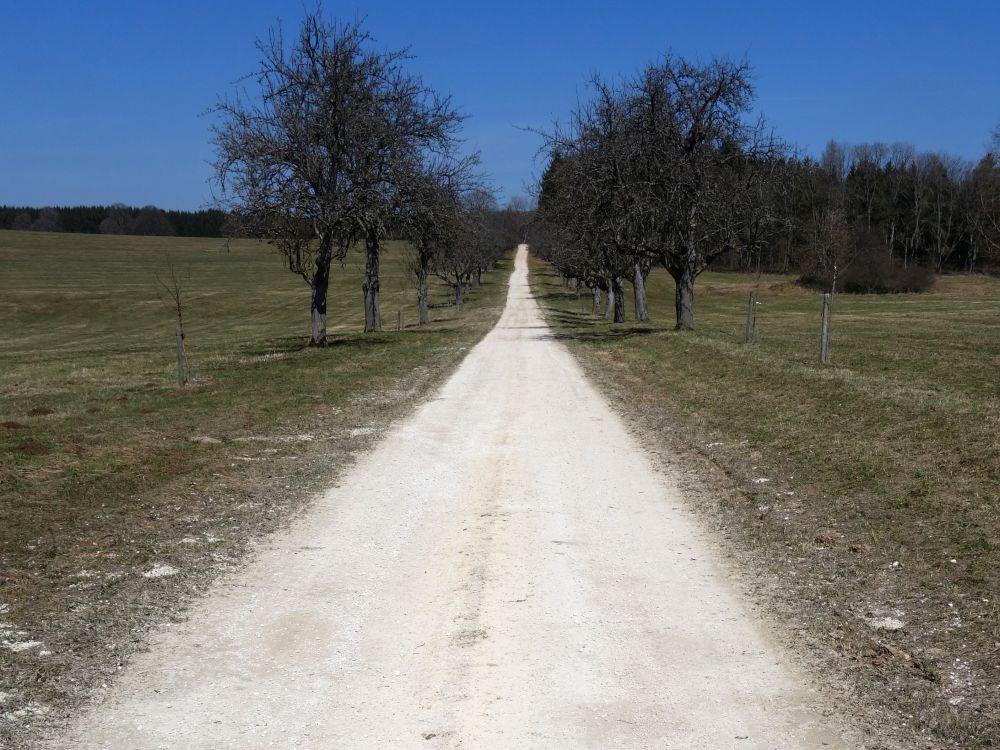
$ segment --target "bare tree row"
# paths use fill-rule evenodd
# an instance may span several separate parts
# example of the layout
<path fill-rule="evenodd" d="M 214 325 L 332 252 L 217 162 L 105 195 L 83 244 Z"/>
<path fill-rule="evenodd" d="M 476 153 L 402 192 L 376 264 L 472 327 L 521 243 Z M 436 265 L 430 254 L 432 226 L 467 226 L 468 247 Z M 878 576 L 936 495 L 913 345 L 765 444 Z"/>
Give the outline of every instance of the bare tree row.
<path fill-rule="evenodd" d="M 591 290 L 595 313 L 606 296 L 605 317 L 624 321 L 623 287 L 629 281 L 635 289 L 635 318 L 646 320 L 645 281 L 651 268 L 661 264 L 675 279 L 676 328 L 693 328 L 694 279 L 710 265 L 747 270 L 799 271 L 803 281 L 829 291 L 917 291 L 929 287 L 935 274 L 949 269 L 969 271 L 1000 268 L 1000 131 L 994 136 L 993 149 L 975 165 L 945 154 L 919 153 L 909 144 L 866 144 L 850 147 L 831 142 L 819 161 L 791 153 L 752 113 L 754 93 L 747 64 L 717 59 L 701 66 L 669 54 L 635 75 L 620 81 L 590 80 L 590 94 L 565 121 L 543 134 L 549 164 L 539 186 L 539 209 L 531 245 L 569 278 Z"/>
<path fill-rule="evenodd" d="M 360 24 L 325 21 L 319 8 L 307 13 L 294 40 L 289 45 L 279 27 L 258 43 L 260 68 L 245 80 L 244 90 L 219 102 L 214 137 L 220 203 L 240 218 L 242 232 L 271 241 L 282 253 L 290 270 L 303 278 L 311 287 L 312 344 L 326 344 L 327 296 L 332 265 L 358 246 L 364 247 L 365 266 L 362 288 L 365 331 L 380 331 L 380 263 L 386 238 L 405 237 L 411 241 L 420 324 L 428 323 L 428 279 L 437 273 L 455 287 L 456 303 L 508 247 L 502 247 L 493 199 L 478 172 L 478 155 L 460 156 L 458 134 L 463 119 L 447 97 L 440 95 L 407 69 L 407 51 L 381 51 Z"/>
<path fill-rule="evenodd" d="M 566 122 L 543 134 L 550 162 L 541 182 L 534 249 L 553 262 L 562 273 L 590 288 L 597 306 L 602 292 L 607 295 L 607 315 L 619 323 L 625 319 L 623 286 L 627 279 L 634 286 L 637 318 L 645 319 L 645 279 L 655 263 L 663 266 L 676 281 L 675 304 L 677 329 L 694 328 L 694 281 L 716 258 L 733 249 L 760 242 L 773 226 L 770 196 L 778 180 L 776 168 L 785 151 L 760 120 L 749 119 L 754 94 L 748 65 L 719 59 L 700 66 L 669 53 L 634 76 L 618 82 L 591 79 L 591 97 L 579 105 Z"/>

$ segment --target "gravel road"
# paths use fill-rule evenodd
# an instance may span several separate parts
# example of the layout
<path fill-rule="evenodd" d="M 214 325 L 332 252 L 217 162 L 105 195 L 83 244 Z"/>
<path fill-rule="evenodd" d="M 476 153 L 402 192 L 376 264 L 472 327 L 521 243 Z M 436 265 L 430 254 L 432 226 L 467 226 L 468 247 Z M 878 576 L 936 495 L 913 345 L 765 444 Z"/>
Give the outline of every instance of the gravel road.
<path fill-rule="evenodd" d="M 286 531 L 272 538 L 246 568 L 222 583 L 195 606 L 187 623 L 162 630 L 102 697 L 80 716 L 58 747 L 127 749 L 412 748 L 843 748 L 858 746 L 735 589 L 710 534 L 700 528 L 669 478 L 655 472 L 643 450 L 560 343 L 553 340 L 527 284 L 527 252 L 519 248 L 505 312 L 496 328 L 472 351 L 437 396 L 396 428 Z"/>

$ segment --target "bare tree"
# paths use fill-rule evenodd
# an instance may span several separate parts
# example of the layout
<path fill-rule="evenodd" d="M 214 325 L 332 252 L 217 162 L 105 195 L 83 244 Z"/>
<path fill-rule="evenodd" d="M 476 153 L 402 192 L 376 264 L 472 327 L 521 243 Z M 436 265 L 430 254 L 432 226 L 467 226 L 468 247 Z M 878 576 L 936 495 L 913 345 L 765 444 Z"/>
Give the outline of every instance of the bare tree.
<path fill-rule="evenodd" d="M 525 213 L 529 212 L 531 208 L 529 199 L 523 195 L 516 195 L 509 200 L 506 209 L 513 212 L 520 213 Z"/>
<path fill-rule="evenodd" d="M 166 269 L 163 275 L 157 275 L 158 294 L 159 298 L 176 318 L 175 331 L 178 383 L 181 387 L 185 386 L 189 381 L 186 363 L 184 320 L 183 316 L 186 299 L 186 288 L 189 277 L 189 272 L 179 272 L 174 263 L 168 259 Z"/>
<path fill-rule="evenodd" d="M 443 160 L 438 158 L 419 168 L 406 183 L 401 219 L 404 230 L 411 246 L 410 268 L 416 283 L 418 303 L 418 322 L 421 327 L 429 324 L 429 277 L 441 258 L 463 239 L 462 196 L 480 185 L 480 179 L 474 171 L 479 162 L 478 155 L 471 155 L 462 159 Z"/>
<path fill-rule="evenodd" d="M 887 174 L 886 209 L 889 219 L 887 243 L 889 260 L 893 260 L 897 239 L 897 232 L 901 224 L 899 206 L 903 193 L 907 172 L 914 159 L 914 149 L 912 145 L 898 142 L 890 146 L 886 170 Z"/>
<path fill-rule="evenodd" d="M 928 180 L 928 190 L 930 198 L 930 220 L 928 224 L 931 236 L 931 246 L 934 256 L 934 267 L 940 273 L 943 269 L 945 263 L 955 250 L 957 244 L 961 185 L 966 179 L 970 167 L 961 159 L 941 154 L 936 154 L 931 156 Z"/>
<path fill-rule="evenodd" d="M 473 286 L 473 282 L 482 269 L 492 266 L 508 247 L 504 247 L 504 239 L 491 219 L 496 213 L 496 199 L 487 188 L 477 187 L 461 195 L 461 208 L 459 214 L 458 232 L 449 236 L 449 242 L 442 245 L 435 257 L 435 274 L 453 288 L 456 307 L 462 307 L 466 292 Z"/>
<path fill-rule="evenodd" d="M 867 143 L 856 145 L 849 149 L 850 171 L 846 178 L 851 184 L 852 194 L 860 208 L 860 212 L 865 218 L 866 228 L 871 229 L 882 181 L 884 167 L 889 151 L 885 145 L 880 143 Z"/>
<path fill-rule="evenodd" d="M 974 169 L 970 171 L 961 192 L 963 206 L 964 228 L 969 248 L 966 259 L 966 271 L 971 272 L 976 271 L 981 255 L 990 258 L 1000 253 L 1000 167 L 995 156 L 991 152 L 981 159 Z"/>
<path fill-rule="evenodd" d="M 625 312 L 622 279 L 632 274 L 632 257 L 622 252 L 624 247 L 614 241 L 613 230 L 614 219 L 610 215 L 614 201 L 601 178 L 598 162 L 603 155 L 598 151 L 589 149 L 581 143 L 575 145 L 562 135 L 564 147 L 573 145 L 573 154 L 554 157 L 545 176 L 539 202 L 539 218 L 553 228 L 547 244 L 538 248 L 543 257 L 555 266 L 564 279 L 577 279 L 591 289 L 594 314 L 599 311 L 601 292 L 605 295 L 606 304 L 604 317 L 618 323 L 625 321 Z"/>
<path fill-rule="evenodd" d="M 909 236 L 904 250 L 903 263 L 904 267 L 918 261 L 920 252 L 923 245 L 923 237 L 926 224 L 929 201 L 929 185 L 933 168 L 933 160 L 928 154 L 921 154 L 916 156 L 911 163 L 907 179 L 908 196 L 910 206 L 909 219 Z"/>
<path fill-rule="evenodd" d="M 232 251 L 232 240 L 246 236 L 241 218 L 238 215 L 230 214 L 227 215 L 220 228 L 221 235 L 224 239 L 224 247 L 226 254 Z"/>
<path fill-rule="evenodd" d="M 633 286 L 634 296 L 635 318 L 639 321 L 649 321 L 649 316 L 645 285 L 647 279 L 652 267 L 651 260 L 643 258 L 635 261 L 634 268 L 631 279 Z"/>
<path fill-rule="evenodd" d="M 405 51 L 382 52 L 372 49 L 375 40 L 356 23 L 325 22 L 319 7 L 306 14 L 294 43 L 287 48 L 280 27 L 256 44 L 261 58 L 257 72 L 249 77 L 260 92 L 258 96 L 238 95 L 221 101 L 215 109 L 220 121 L 213 129 L 217 156 L 215 167 L 223 205 L 240 215 L 244 227 L 254 235 L 271 240 L 285 256 L 290 270 L 303 277 L 311 286 L 312 345 L 326 344 L 326 315 L 330 268 L 334 258 L 343 258 L 356 242 L 364 242 L 366 259 L 363 286 L 366 331 L 380 330 L 379 291 L 380 244 L 398 215 L 405 191 L 402 184 L 428 153 L 450 154 L 455 149 L 455 134 L 461 120 L 448 99 L 433 92 L 419 78 L 404 71 Z"/>
<path fill-rule="evenodd" d="M 675 279 L 676 328 L 693 329 L 694 280 L 716 257 L 758 244 L 774 219 L 770 191 L 776 160 L 784 155 L 784 147 L 766 130 L 762 121 L 746 122 L 753 97 L 749 66 L 718 59 L 702 67 L 670 54 L 623 84 L 611 84 L 592 78 L 593 98 L 577 106 L 567 124 L 546 135 L 551 162 L 540 189 L 539 213 L 561 232 L 560 245 L 576 250 L 575 273 L 586 275 L 588 286 L 608 292 L 608 311 L 617 323 L 624 320 L 623 278 L 632 279 L 636 294 L 636 315 L 640 320 L 648 317 L 645 302 L 645 277 L 654 259 L 662 264 Z"/>
<path fill-rule="evenodd" d="M 849 156 L 848 158 L 849 147 L 842 143 L 833 140 L 829 140 L 820 158 L 820 166 L 829 178 L 838 182 L 842 181 L 846 178 L 849 164 Z"/>
<path fill-rule="evenodd" d="M 804 276 L 811 278 L 823 286 L 824 290 L 832 294 L 836 293 L 838 276 L 850 265 L 856 255 L 855 248 L 851 241 L 850 230 L 844 207 L 835 203 L 818 210 L 808 228 L 807 246 L 811 255 L 804 263 Z"/>
<path fill-rule="evenodd" d="M 640 147 L 643 191 L 641 214 L 647 245 L 675 280 L 676 329 L 694 329 L 694 281 L 715 258 L 738 247 L 749 223 L 757 220 L 766 207 L 752 187 L 768 173 L 760 169 L 782 155 L 785 148 L 766 130 L 763 121 L 747 122 L 754 95 L 748 64 L 719 59 L 701 66 L 667 53 L 658 64 L 649 66 L 634 82 L 634 114 Z"/>
<path fill-rule="evenodd" d="M 595 77 L 590 82 L 592 97 L 575 108 L 568 121 L 543 134 L 552 161 L 542 182 L 539 200 L 539 214 L 556 227 L 561 236 L 559 245 L 576 251 L 571 270 L 567 265 L 559 269 L 565 277 L 579 279 L 589 287 L 607 292 L 605 317 L 619 323 L 625 321 L 624 278 L 636 280 L 636 268 L 646 260 L 636 208 L 640 194 L 637 188 L 637 167 L 641 161 L 633 127 L 632 102 L 624 88 Z M 645 277 L 640 274 L 637 292 L 642 290 Z M 637 305 L 637 312 L 646 307 Z"/>

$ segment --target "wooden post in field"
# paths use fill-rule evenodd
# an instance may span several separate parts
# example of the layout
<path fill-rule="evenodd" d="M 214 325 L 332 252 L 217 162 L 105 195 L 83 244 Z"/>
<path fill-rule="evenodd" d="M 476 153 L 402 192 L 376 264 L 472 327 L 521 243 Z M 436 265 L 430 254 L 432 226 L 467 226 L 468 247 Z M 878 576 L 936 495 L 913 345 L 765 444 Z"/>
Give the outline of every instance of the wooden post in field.
<path fill-rule="evenodd" d="M 188 381 L 186 369 L 184 341 L 184 334 L 181 325 L 178 323 L 175 330 L 176 336 L 177 358 L 178 382 L 180 387 L 184 387 Z"/>
<path fill-rule="evenodd" d="M 397 311 L 397 331 L 402 331 L 402 314 L 401 309 Z"/>
<path fill-rule="evenodd" d="M 753 343 L 755 332 L 755 306 L 756 302 L 755 293 L 751 291 L 748 302 L 745 331 L 745 335 L 744 339 L 745 343 Z"/>
<path fill-rule="evenodd" d="M 820 346 L 820 360 L 822 364 L 829 364 L 829 350 L 831 307 L 831 293 L 824 293 L 823 298 L 822 316 Z"/>

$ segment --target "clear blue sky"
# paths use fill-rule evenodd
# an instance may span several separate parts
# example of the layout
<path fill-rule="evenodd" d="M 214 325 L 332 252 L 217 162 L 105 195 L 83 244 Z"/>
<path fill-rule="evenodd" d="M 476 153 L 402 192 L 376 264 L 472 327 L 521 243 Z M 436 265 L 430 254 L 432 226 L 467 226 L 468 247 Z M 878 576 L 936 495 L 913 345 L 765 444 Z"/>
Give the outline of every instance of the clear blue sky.
<path fill-rule="evenodd" d="M 412 46 L 413 65 L 433 86 L 449 93 L 468 116 L 466 141 L 482 151 L 486 167 L 506 198 L 524 191 L 542 166 L 533 162 L 538 139 L 517 127 L 547 125 L 570 109 L 590 72 L 612 75 L 631 72 L 668 47 L 687 57 L 746 56 L 754 67 L 761 109 L 785 139 L 816 155 L 830 137 L 851 142 L 906 140 L 925 150 L 945 150 L 973 160 L 985 151 L 990 132 L 1000 121 L 1000 3 L 994 2 L 710 2 L 493 2 L 485 4 L 436 1 L 369 2 L 325 0 L 326 14 L 346 18 L 367 17 L 368 28 L 384 47 Z M 0 0 L 0 203 L 35 205 L 121 202 L 193 209 L 209 201 L 209 119 L 200 116 L 239 76 L 254 69 L 254 40 L 279 18 L 293 27 L 310 1 L 45 1 Z"/>

